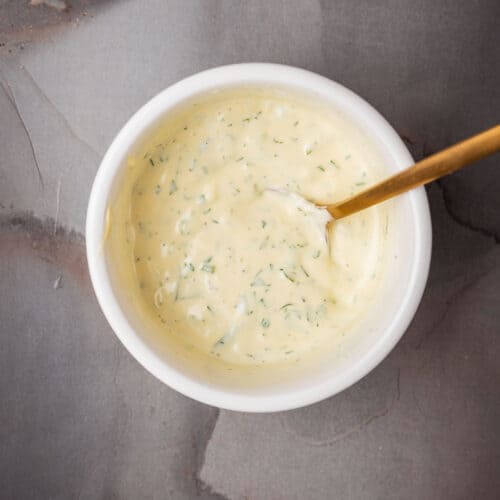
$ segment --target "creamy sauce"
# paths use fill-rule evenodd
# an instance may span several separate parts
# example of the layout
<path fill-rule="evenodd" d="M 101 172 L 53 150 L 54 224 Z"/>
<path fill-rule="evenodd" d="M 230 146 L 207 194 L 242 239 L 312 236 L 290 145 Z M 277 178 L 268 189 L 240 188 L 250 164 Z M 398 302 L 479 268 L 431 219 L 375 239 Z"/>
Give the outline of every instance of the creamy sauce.
<path fill-rule="evenodd" d="M 209 355 L 237 364 L 257 364 L 295 361 L 339 340 L 366 313 L 379 285 L 387 245 L 385 239 L 388 221 L 388 208 L 379 206 L 332 224 L 327 235 L 324 227 L 329 216 L 303 199 L 334 202 L 361 190 L 380 179 L 383 173 L 376 148 L 350 121 L 339 113 L 312 100 L 291 93 L 270 89 L 236 89 L 205 96 L 189 104 L 173 119 L 163 124 L 144 150 L 130 159 L 129 175 L 134 177 L 125 207 L 113 214 L 114 221 L 127 227 L 123 244 L 129 246 L 144 308 L 152 312 L 163 335 L 175 336 Z"/>

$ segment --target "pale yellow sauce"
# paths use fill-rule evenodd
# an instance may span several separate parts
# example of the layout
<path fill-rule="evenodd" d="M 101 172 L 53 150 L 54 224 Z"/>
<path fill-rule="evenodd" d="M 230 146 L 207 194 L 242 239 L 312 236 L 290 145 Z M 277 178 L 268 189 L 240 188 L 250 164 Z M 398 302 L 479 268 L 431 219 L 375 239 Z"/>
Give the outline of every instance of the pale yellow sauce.
<path fill-rule="evenodd" d="M 134 177 L 125 207 L 113 215 L 115 223 L 127 225 L 125 245 L 129 245 L 143 306 L 155 317 L 162 335 L 175 336 L 209 355 L 237 364 L 257 364 L 295 361 L 339 340 L 366 313 L 379 285 L 387 245 L 385 239 L 389 214 L 386 207 L 376 207 L 332 224 L 329 234 L 325 234 L 326 213 L 307 204 L 303 199 L 331 202 L 344 198 L 379 180 L 384 172 L 375 146 L 346 118 L 336 111 L 301 96 L 271 89 L 236 89 L 202 97 L 179 112 L 176 118 L 164 123 L 142 151 L 130 159 L 130 176 Z"/>

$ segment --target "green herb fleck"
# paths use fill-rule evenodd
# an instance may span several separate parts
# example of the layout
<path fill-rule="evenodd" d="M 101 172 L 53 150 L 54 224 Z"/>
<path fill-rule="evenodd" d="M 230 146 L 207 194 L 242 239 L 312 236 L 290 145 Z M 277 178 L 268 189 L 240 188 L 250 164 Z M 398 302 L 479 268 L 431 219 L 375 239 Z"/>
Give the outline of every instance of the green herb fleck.
<path fill-rule="evenodd" d="M 235 161 L 239 162 L 243 160 L 245 158 L 243 156 L 239 158 Z"/>
<path fill-rule="evenodd" d="M 218 339 L 213 346 L 213 348 L 217 348 L 217 346 L 226 344 L 225 343 L 225 341 L 226 335 L 224 335 Z"/>
<path fill-rule="evenodd" d="M 155 188 L 155 194 L 158 195 L 161 193 L 161 186 L 157 184 Z"/>
<path fill-rule="evenodd" d="M 354 184 L 357 186 L 361 186 L 366 185 L 366 182 L 358 182 Z"/>
<path fill-rule="evenodd" d="M 261 220 L 261 227 L 264 228 L 266 227 L 267 223 L 265 220 Z"/>
<path fill-rule="evenodd" d="M 293 303 L 287 303 L 280 307 L 280 311 L 281 310 L 293 305 Z"/>
<path fill-rule="evenodd" d="M 339 168 L 333 160 L 329 160 L 329 164 L 333 167 L 335 168 Z"/>
<path fill-rule="evenodd" d="M 306 277 L 310 277 L 310 276 L 307 271 L 306 271 L 302 265 L 300 265 L 301 268 Z"/>
<path fill-rule="evenodd" d="M 263 328 L 269 328 L 270 324 L 270 321 L 268 319 L 264 318 L 261 320 L 261 324 Z"/>
<path fill-rule="evenodd" d="M 305 149 L 307 150 L 305 151 L 306 155 L 310 155 L 311 154 L 313 150 L 311 148 L 307 148 L 309 149 Z"/>
<path fill-rule="evenodd" d="M 291 276 L 282 268 L 280 268 L 280 270 L 287 279 L 291 282 L 295 282 L 295 279 Z"/>
<path fill-rule="evenodd" d="M 155 166 L 155 164 L 152 158 L 149 158 L 149 163 L 150 161 L 151 166 Z"/>
<path fill-rule="evenodd" d="M 171 195 L 177 191 L 178 189 L 175 179 L 172 179 L 170 186 L 169 193 L 169 195 Z"/>
<path fill-rule="evenodd" d="M 298 119 L 297 121 L 294 122 L 293 126 L 296 127 L 299 123 Z"/>
<path fill-rule="evenodd" d="M 325 168 L 321 165 L 318 165 L 317 168 L 324 172 L 325 172 Z"/>
<path fill-rule="evenodd" d="M 279 144 L 283 144 L 284 142 L 285 141 L 281 141 L 275 138 L 273 138 L 273 142 Z"/>
<path fill-rule="evenodd" d="M 219 224 L 219 221 L 215 219 L 212 219 L 212 222 L 215 224 Z"/>
<path fill-rule="evenodd" d="M 313 258 L 316 259 L 320 256 L 321 252 L 322 251 L 318 250 L 313 254 Z"/>
<path fill-rule="evenodd" d="M 215 272 L 215 266 L 211 263 L 212 261 L 212 257 L 208 257 L 203 263 L 202 267 L 201 265 L 201 270 L 212 274 Z"/>

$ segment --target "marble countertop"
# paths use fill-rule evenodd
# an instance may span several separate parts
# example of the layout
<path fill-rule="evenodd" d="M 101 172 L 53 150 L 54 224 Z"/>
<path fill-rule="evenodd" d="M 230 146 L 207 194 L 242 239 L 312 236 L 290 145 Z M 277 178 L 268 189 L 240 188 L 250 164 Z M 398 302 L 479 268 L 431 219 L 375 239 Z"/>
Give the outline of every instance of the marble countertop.
<path fill-rule="evenodd" d="M 195 499 L 494 499 L 500 496 L 500 155 L 432 185 L 428 190 L 432 215 L 434 243 L 430 275 L 423 301 L 406 335 L 385 361 L 362 381 L 337 396 L 307 408 L 276 414 L 251 415 L 218 410 L 193 401 L 167 388 L 141 368 L 114 336 L 96 303 L 87 272 L 83 234 L 86 206 L 91 184 L 103 152 L 126 119 L 151 96 L 182 77 L 213 66 L 235 62 L 264 61 L 291 64 L 317 72 L 352 88 L 382 112 L 405 140 L 416 160 L 500 121 L 500 4 L 497 0 L 474 2 L 441 1 L 257 0 L 246 1 L 206 0 L 93 1 L 89 0 L 0 0 L 0 489 L 3 498 L 36 499 Z"/>

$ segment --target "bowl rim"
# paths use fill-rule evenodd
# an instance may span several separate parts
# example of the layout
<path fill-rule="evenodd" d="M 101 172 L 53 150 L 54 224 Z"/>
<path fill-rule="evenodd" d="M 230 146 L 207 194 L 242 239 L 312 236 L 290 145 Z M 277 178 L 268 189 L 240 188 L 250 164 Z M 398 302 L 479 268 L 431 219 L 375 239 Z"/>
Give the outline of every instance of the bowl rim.
<path fill-rule="evenodd" d="M 432 241 L 432 230 L 428 203 L 424 188 L 418 188 L 406 194 L 411 205 L 415 234 L 415 256 L 406 292 L 401 301 L 398 311 L 385 331 L 366 353 L 337 377 L 322 381 L 313 387 L 288 391 L 281 394 L 258 395 L 220 388 L 194 380 L 166 363 L 141 338 L 130 325 L 113 292 L 102 246 L 108 200 L 115 176 L 130 149 L 144 131 L 172 107 L 195 94 L 226 86 L 252 84 L 273 85 L 332 94 L 332 99 L 344 101 L 361 115 L 369 129 L 377 129 L 377 135 L 381 136 L 396 165 L 403 168 L 412 164 L 413 160 L 406 146 L 386 119 L 367 102 L 355 93 L 338 83 L 310 71 L 290 66 L 267 63 L 243 63 L 212 68 L 190 76 L 168 87 L 147 102 L 129 119 L 116 136 L 102 159 L 91 190 L 86 217 L 86 247 L 89 272 L 98 302 L 106 318 L 116 335 L 134 358 L 147 370 L 166 385 L 191 398 L 209 405 L 231 410 L 251 412 L 270 412 L 288 410 L 315 403 L 340 392 L 363 378 L 387 356 L 406 331 L 420 303 L 429 272 Z"/>

